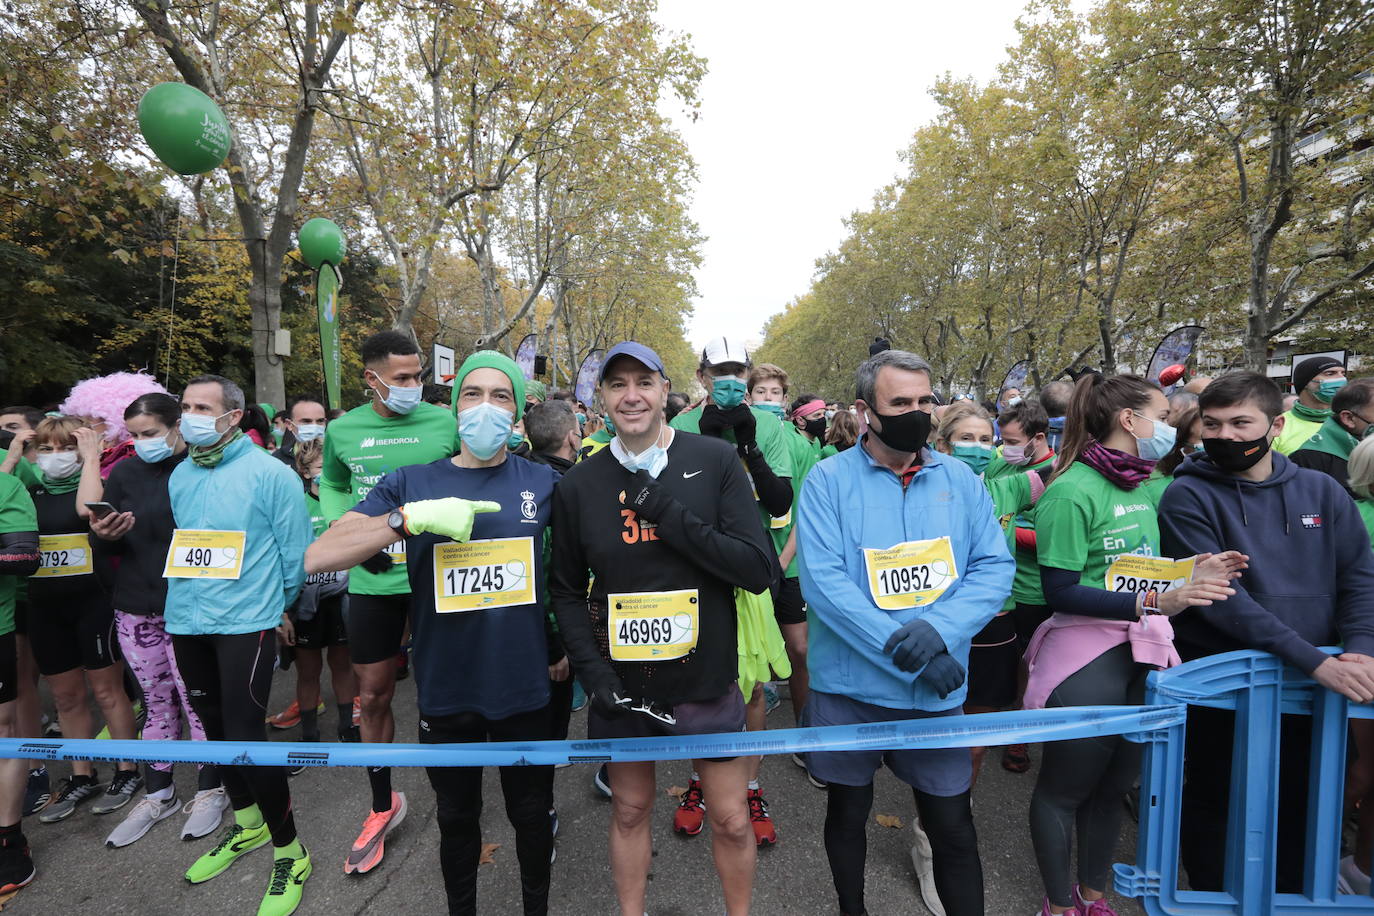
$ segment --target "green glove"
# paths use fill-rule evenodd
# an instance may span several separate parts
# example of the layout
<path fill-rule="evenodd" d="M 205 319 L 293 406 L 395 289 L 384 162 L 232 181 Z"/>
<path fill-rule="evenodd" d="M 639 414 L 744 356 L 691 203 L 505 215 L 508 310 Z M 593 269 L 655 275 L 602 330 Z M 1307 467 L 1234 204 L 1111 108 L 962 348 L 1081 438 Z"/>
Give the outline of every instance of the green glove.
<path fill-rule="evenodd" d="M 457 542 L 464 542 L 470 539 L 476 514 L 498 512 L 502 509 L 499 503 L 487 501 L 472 501 L 454 497 L 414 501 L 401 506 L 400 510 L 404 518 L 407 532 L 412 535 L 431 533 L 446 536 Z"/>

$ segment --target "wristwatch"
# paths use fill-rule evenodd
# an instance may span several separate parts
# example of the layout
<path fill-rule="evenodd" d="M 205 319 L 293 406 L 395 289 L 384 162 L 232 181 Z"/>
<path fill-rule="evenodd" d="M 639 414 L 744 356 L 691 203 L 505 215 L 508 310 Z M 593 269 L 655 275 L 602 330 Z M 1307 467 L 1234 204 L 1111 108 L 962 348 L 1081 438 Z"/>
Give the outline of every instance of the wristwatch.
<path fill-rule="evenodd" d="M 392 511 L 387 518 L 387 522 L 390 528 L 402 537 L 407 536 L 407 531 L 405 525 L 405 516 L 399 508 Z"/>

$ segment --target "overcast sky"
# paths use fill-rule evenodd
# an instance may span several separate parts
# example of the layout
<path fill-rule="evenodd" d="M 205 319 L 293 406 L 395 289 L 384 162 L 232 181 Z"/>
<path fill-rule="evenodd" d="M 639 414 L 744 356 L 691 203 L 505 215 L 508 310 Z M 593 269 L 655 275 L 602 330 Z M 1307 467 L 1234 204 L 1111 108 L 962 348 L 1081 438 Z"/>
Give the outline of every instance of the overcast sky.
<path fill-rule="evenodd" d="M 710 71 L 701 86 L 701 113 L 698 121 L 677 120 L 701 171 L 692 212 L 707 240 L 697 280 L 700 294 L 687 337 L 696 346 L 721 333 L 756 342 L 766 319 L 809 288 L 817 258 L 836 248 L 845 235 L 842 220 L 856 209 L 867 209 L 876 190 L 896 177 L 900 156 L 915 128 L 935 117 L 928 89 L 944 72 L 989 81 L 1015 37 L 1014 23 L 1026 0 L 850 0 L 822 3 L 801 0 L 660 0 L 659 20 L 671 31 L 690 33 L 696 52 L 708 59 Z"/>

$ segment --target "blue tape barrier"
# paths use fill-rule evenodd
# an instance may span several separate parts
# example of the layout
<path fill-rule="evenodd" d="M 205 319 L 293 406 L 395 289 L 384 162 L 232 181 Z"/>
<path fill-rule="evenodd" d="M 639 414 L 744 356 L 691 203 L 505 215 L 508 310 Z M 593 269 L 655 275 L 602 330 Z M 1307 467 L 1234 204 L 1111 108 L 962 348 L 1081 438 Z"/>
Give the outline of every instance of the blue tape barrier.
<path fill-rule="evenodd" d="M 59 739 L 0 739 L 0 758 L 59 760 L 206 763 L 226 765 L 304 766 L 497 766 L 673 760 L 829 751 L 913 749 L 1002 745 L 1141 733 L 1182 726 L 1184 706 L 1167 705 L 1076 707 L 907 720 L 895 722 L 673 737 L 457 744 L 391 744 Z"/>
<path fill-rule="evenodd" d="M 1141 797 L 1136 865 L 1115 865 L 1115 887 L 1120 894 L 1140 899 L 1150 915 L 1185 914 L 1192 916 L 1305 916 L 1309 914 L 1374 914 L 1374 897 L 1337 894 L 1336 881 L 1339 858 L 1348 719 L 1374 719 L 1374 710 L 1323 688 L 1274 656 L 1249 650 L 1210 656 L 1149 676 L 1147 702 L 1178 703 L 1235 711 L 1235 722 L 1223 892 L 1181 891 L 1179 851 L 1184 773 L 1185 728 L 1182 721 L 1150 734 L 1133 734 L 1130 739 L 1147 743 L 1141 782 Z M 1308 775 L 1308 809 L 1304 868 L 1305 884 L 1302 893 L 1276 893 L 1277 845 L 1281 715 L 1304 715 L 1313 718 Z M 1220 835 L 1207 842 L 1223 843 Z"/>

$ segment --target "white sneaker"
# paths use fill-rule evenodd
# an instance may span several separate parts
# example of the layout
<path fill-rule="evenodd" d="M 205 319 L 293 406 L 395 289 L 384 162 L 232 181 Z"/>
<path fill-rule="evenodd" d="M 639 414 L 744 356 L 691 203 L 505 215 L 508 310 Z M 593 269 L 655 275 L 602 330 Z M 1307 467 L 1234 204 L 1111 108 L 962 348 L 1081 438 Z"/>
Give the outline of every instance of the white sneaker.
<path fill-rule="evenodd" d="M 911 848 L 911 856 L 922 901 L 933 916 L 946 916 L 936 889 L 933 873 L 933 851 L 928 837 L 920 825 L 919 818 L 913 818 L 914 844 Z"/>
<path fill-rule="evenodd" d="M 1352 855 L 1348 855 L 1339 860 L 1338 871 L 1338 891 L 1343 894 L 1369 896 L 1371 887 L 1371 877 L 1363 872 L 1355 863 Z"/>
<path fill-rule="evenodd" d="M 175 796 L 162 800 L 152 798 L 145 794 L 121 823 L 110 833 L 105 842 L 107 847 L 114 848 L 127 846 L 142 838 L 154 824 L 175 814 L 180 805 L 179 801 Z"/>
<path fill-rule="evenodd" d="M 230 805 L 225 790 L 222 786 L 214 789 L 198 791 L 194 798 L 183 807 L 183 813 L 189 814 L 182 828 L 182 840 L 188 840 L 205 837 L 219 828 L 224 812 Z"/>

